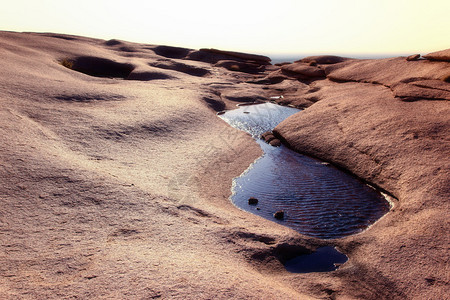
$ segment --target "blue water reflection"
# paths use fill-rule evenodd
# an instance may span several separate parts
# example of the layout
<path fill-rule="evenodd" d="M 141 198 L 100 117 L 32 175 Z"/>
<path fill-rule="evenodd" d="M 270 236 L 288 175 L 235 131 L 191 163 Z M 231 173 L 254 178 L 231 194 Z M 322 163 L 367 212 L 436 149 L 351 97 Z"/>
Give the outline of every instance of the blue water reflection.
<path fill-rule="evenodd" d="M 233 180 L 233 192 L 231 198 L 232 202 L 240 208 L 294 229 L 303 234 L 324 239 L 338 238 L 362 231 L 389 211 L 390 205 L 381 194 L 356 178 L 334 167 L 312 158 L 297 153 L 284 146 L 278 147 L 273 147 L 260 140 L 259 136 L 264 132 L 272 129 L 290 115 L 301 112 L 295 108 L 285 107 L 270 103 L 256 105 L 244 106 L 219 116 L 232 126 L 245 131 L 252 135 L 260 145 L 264 152 L 263 156 L 258 159 L 240 176 Z M 286 217 L 282 220 L 277 220 L 272 216 L 275 212 L 283 209 Z M 249 205 L 248 200 L 251 196 L 258 199 L 258 205 Z"/>

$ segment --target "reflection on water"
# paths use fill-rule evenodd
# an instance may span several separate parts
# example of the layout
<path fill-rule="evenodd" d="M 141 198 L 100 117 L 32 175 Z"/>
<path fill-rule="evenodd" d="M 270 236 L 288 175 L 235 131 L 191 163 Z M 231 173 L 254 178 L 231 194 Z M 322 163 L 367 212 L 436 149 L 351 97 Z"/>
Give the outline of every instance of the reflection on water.
<path fill-rule="evenodd" d="M 271 130 L 283 120 L 300 110 L 269 103 L 246 106 L 225 113 L 219 116 L 232 126 L 250 133 L 257 140 L 264 152 L 263 156 L 255 161 L 242 175 L 233 180 L 233 193 L 231 197 L 232 202 L 240 208 L 292 228 L 303 234 L 324 239 L 338 238 L 359 232 L 377 220 L 389 210 L 390 206 L 381 194 L 354 177 L 318 160 L 296 153 L 284 146 L 278 147 L 273 147 L 258 139 L 262 132 Z M 283 209 L 285 215 L 283 220 L 277 220 L 272 216 L 275 212 Z M 258 199 L 258 205 L 249 205 L 248 200 L 251 196 Z"/>

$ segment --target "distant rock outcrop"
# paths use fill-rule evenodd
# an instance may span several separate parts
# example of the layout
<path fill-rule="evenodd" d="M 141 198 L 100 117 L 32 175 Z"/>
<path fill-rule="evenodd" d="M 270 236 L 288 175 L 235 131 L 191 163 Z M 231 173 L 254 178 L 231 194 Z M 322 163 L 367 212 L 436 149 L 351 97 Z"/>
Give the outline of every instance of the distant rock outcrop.
<path fill-rule="evenodd" d="M 191 50 L 186 48 L 179 47 L 165 46 L 157 46 L 153 48 L 153 50 L 156 54 L 167 58 L 171 58 L 180 59 L 185 57 L 189 54 Z"/>
<path fill-rule="evenodd" d="M 446 49 L 441 51 L 433 52 L 423 56 L 425 58 L 429 60 L 441 61 L 450 62 L 450 49 Z"/>
<path fill-rule="evenodd" d="M 420 54 L 415 54 L 411 55 L 407 57 L 406 58 L 407 61 L 416 61 L 420 58 Z"/>
<path fill-rule="evenodd" d="M 169 70 L 172 70 L 188 74 L 194 76 L 202 77 L 210 74 L 210 71 L 206 68 L 189 64 L 185 63 L 178 62 L 173 60 L 163 60 L 165 61 L 160 61 L 150 62 L 149 65 L 153 67 Z"/>
<path fill-rule="evenodd" d="M 281 70 L 290 72 L 295 73 L 307 78 L 325 78 L 325 71 L 316 66 L 312 66 L 308 64 L 302 63 L 297 63 L 288 64 L 281 67 Z"/>
<path fill-rule="evenodd" d="M 222 60 L 232 60 L 252 62 L 257 64 L 264 65 L 270 65 L 271 58 L 264 56 L 238 52 L 217 50 L 218 49 L 201 49 L 197 51 L 193 51 L 185 58 L 188 59 L 202 61 L 214 64 Z"/>
<path fill-rule="evenodd" d="M 309 56 L 302 59 L 296 62 L 310 63 L 313 62 L 313 63 L 322 64 L 333 64 L 340 63 L 351 59 L 343 57 L 338 56 L 328 55 L 323 55 L 321 56 Z"/>
<path fill-rule="evenodd" d="M 340 82 L 363 82 L 379 84 L 390 86 L 404 80 L 412 78 L 440 79 L 450 72 L 450 68 L 448 64 L 440 62 L 432 62 L 424 60 L 414 61 L 406 61 L 401 57 L 391 58 L 372 60 L 353 60 L 338 64 L 327 66 L 324 68 L 328 78 Z"/>
<path fill-rule="evenodd" d="M 265 71 L 265 65 L 263 65 L 251 62 L 245 62 L 233 60 L 220 60 L 213 66 L 226 68 L 227 70 L 246 73 L 255 74 L 260 73 Z"/>

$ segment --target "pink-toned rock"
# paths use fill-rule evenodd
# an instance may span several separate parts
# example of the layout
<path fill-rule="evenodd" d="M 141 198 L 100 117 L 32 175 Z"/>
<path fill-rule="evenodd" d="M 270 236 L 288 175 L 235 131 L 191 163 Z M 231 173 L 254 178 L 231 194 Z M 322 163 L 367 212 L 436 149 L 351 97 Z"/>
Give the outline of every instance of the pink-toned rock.
<path fill-rule="evenodd" d="M 450 83 L 444 81 L 438 80 L 417 80 L 419 81 L 414 81 L 410 83 L 417 86 L 425 88 L 441 90 L 445 91 L 450 92 Z"/>
<path fill-rule="evenodd" d="M 254 84 L 265 76 L 221 71 L 202 61 L 185 63 L 214 71 L 206 77 L 181 74 L 175 62 L 199 51 L 53 34 L 12 33 L 0 31 L 0 172 L 2 201 L 0 207 L 0 299 L 19 298 L 44 299 L 62 295 L 85 298 L 216 298 L 219 294 L 229 298 L 262 299 L 302 299 L 338 296 L 344 299 L 447 299 L 448 264 L 449 158 L 450 107 L 447 101 L 424 101 L 423 95 L 414 102 L 398 101 L 390 88 L 401 86 L 408 91 L 448 92 L 448 62 L 424 60 L 406 62 L 405 58 L 365 61 L 347 61 L 325 66 L 337 81 L 327 79 L 298 81 L 291 77 L 277 84 Z M 308 109 L 285 120 L 275 130 L 275 136 L 285 138 L 293 149 L 333 162 L 393 195 L 391 211 L 365 231 L 335 241 L 350 258 L 348 265 L 335 272 L 316 273 L 312 276 L 287 274 L 280 258 L 302 249 L 313 249 L 324 243 L 238 209 L 229 201 L 230 183 L 261 155 L 261 150 L 249 135 L 232 128 L 214 114 L 218 110 L 234 108 L 236 103 L 230 100 L 252 100 L 276 95 L 278 101 L 307 98 L 314 102 Z M 246 62 L 250 60 L 224 54 L 202 51 L 208 59 Z M 155 73 L 175 77 L 170 80 L 139 82 L 125 80 L 130 74 L 139 79 L 155 79 Z M 85 74 L 67 68 L 71 63 L 83 67 Z"/>
<path fill-rule="evenodd" d="M 396 83 L 412 78 L 435 79 L 439 80 L 443 77 L 449 74 L 449 64 L 445 62 L 421 60 L 417 61 L 411 61 L 407 62 L 403 57 L 391 58 L 373 60 L 353 60 L 338 64 L 331 65 L 324 68 L 328 78 L 339 82 L 352 81 L 374 83 L 390 86 Z"/>
<path fill-rule="evenodd" d="M 207 67 L 206 69 L 204 66 L 200 66 L 192 64 L 178 62 L 173 60 L 166 60 L 162 61 L 150 62 L 149 65 L 156 68 L 171 70 L 188 74 L 194 76 L 202 77 L 210 74 L 210 72 Z M 199 64 L 201 63 L 196 63 Z"/>
<path fill-rule="evenodd" d="M 419 84 L 414 83 L 416 82 L 408 83 L 399 83 L 392 86 L 391 88 L 393 91 L 395 97 L 400 97 L 410 101 L 413 100 L 427 99 L 428 100 L 450 100 L 450 91 L 447 86 L 446 89 L 439 89 L 432 86 L 440 86 L 436 84 L 428 85 L 428 81 L 421 81 L 425 83 Z M 450 84 L 440 81 L 444 86 L 444 84 L 450 86 Z"/>
<path fill-rule="evenodd" d="M 278 147 L 281 146 L 281 141 L 278 139 L 275 138 L 273 139 L 269 142 L 270 145 L 274 147 Z"/>
<path fill-rule="evenodd" d="M 264 140 L 268 143 L 269 143 L 276 138 L 275 137 L 272 133 L 267 135 L 264 137 Z"/>
<path fill-rule="evenodd" d="M 148 81 L 155 80 L 159 80 L 174 79 L 175 77 L 165 72 L 154 70 L 136 69 L 131 72 L 127 78 L 124 79 L 129 80 Z"/>
<path fill-rule="evenodd" d="M 276 66 L 280 66 L 278 67 L 292 63 L 290 62 L 283 62 L 274 64 Z"/>
<path fill-rule="evenodd" d="M 281 141 L 277 138 L 274 135 L 271 131 L 267 131 L 261 135 L 261 139 L 265 140 L 264 141 L 272 146 L 277 147 L 281 146 Z"/>
<path fill-rule="evenodd" d="M 326 55 L 322 55 L 324 56 L 312 56 L 306 57 L 298 61 L 299 62 L 309 63 L 313 62 L 317 64 L 334 64 L 343 62 L 349 60 L 349 58 L 339 57 L 341 56 Z"/>
<path fill-rule="evenodd" d="M 261 139 L 264 139 L 262 140 L 267 141 L 267 139 L 269 136 L 273 136 L 273 135 L 272 131 L 267 131 L 262 134 L 261 135 Z"/>
<path fill-rule="evenodd" d="M 112 46 L 125 45 L 125 43 L 123 41 L 115 39 L 111 39 L 109 40 L 104 42 L 104 44 L 108 46 Z"/>
<path fill-rule="evenodd" d="M 450 62 L 450 49 L 446 49 L 441 51 L 433 52 L 423 56 L 425 58 L 429 60 L 441 61 Z"/>
<path fill-rule="evenodd" d="M 407 61 L 416 61 L 420 58 L 420 54 L 413 54 L 415 55 L 411 55 L 407 57 L 406 58 Z"/>
<path fill-rule="evenodd" d="M 263 79 L 269 83 L 274 84 L 279 83 L 285 80 L 290 78 L 289 76 L 283 73 L 281 69 L 279 69 L 268 74 L 268 75 Z"/>
<path fill-rule="evenodd" d="M 347 82 L 341 83 L 326 80 L 315 83 L 320 87 L 321 100 L 299 114 L 295 114 L 278 125 L 273 132 L 277 135 L 281 135 L 292 148 L 299 152 L 312 155 L 340 166 L 386 190 L 398 198 L 394 203 L 393 210 L 376 223 L 364 233 L 367 241 L 376 237 L 378 246 L 370 243 L 351 251 L 354 264 L 367 263 L 375 251 L 380 260 L 371 266 L 375 269 L 383 270 L 383 274 L 399 284 L 398 288 L 409 295 L 420 294 L 422 298 L 433 297 L 437 294 L 443 295 L 442 289 L 436 286 L 431 287 L 425 280 L 417 280 L 417 278 L 435 278 L 442 281 L 449 274 L 444 263 L 437 264 L 433 258 L 448 256 L 447 250 L 441 247 L 447 244 L 447 233 L 450 229 L 448 222 L 442 225 L 448 218 L 449 180 L 450 150 L 448 146 L 450 127 L 450 107 L 447 101 L 425 101 L 405 102 L 396 100 L 390 89 L 382 85 L 359 82 Z M 372 63 L 374 70 L 370 77 L 395 78 L 396 69 L 382 68 L 376 65 L 378 60 Z M 403 64 L 413 63 L 418 69 L 412 73 L 429 72 L 428 65 L 417 62 L 407 62 L 402 58 Z M 413 255 L 423 246 L 428 248 L 423 255 Z M 368 74 L 369 68 L 363 71 Z M 353 241 L 359 240 L 356 236 Z"/>
<path fill-rule="evenodd" d="M 205 49 L 200 49 L 200 51 L 208 52 L 218 54 L 220 54 L 237 58 L 242 59 L 248 61 L 252 61 L 266 64 L 270 64 L 271 59 L 269 57 L 261 55 L 252 54 L 239 52 L 231 51 L 227 51 L 215 49 L 213 48 L 207 49 L 203 48 Z"/>
<path fill-rule="evenodd" d="M 253 62 L 258 64 L 265 65 L 270 65 L 271 59 L 267 56 L 251 54 L 231 51 L 226 51 L 215 49 L 201 49 L 197 51 L 193 51 L 187 55 L 186 59 L 209 62 L 210 63 L 216 63 L 221 60 L 233 60 Z"/>
<path fill-rule="evenodd" d="M 185 57 L 193 50 L 185 48 L 169 46 L 161 45 L 162 46 L 157 46 L 152 48 L 152 49 L 156 54 L 167 58 L 171 58 L 180 59 Z"/>
<path fill-rule="evenodd" d="M 325 77 L 325 71 L 315 66 L 311 66 L 307 64 L 303 63 L 293 63 L 291 64 L 285 65 L 280 68 L 284 71 L 295 73 L 310 78 L 318 78 Z"/>
<path fill-rule="evenodd" d="M 127 78 L 136 66 L 132 64 L 124 62 L 120 62 L 113 60 L 109 58 L 96 56 L 79 56 L 64 61 L 69 61 L 70 65 L 69 64 L 63 65 L 73 70 L 92 76 L 99 77 L 122 78 Z"/>
<path fill-rule="evenodd" d="M 221 97 L 231 101 L 240 102 L 254 102 L 263 101 L 267 99 L 259 92 L 255 90 L 250 90 L 246 91 L 240 90 L 235 90 L 231 89 L 229 90 L 225 90 L 221 93 Z"/>
<path fill-rule="evenodd" d="M 265 69 L 265 65 L 258 64 L 250 62 L 244 62 L 233 60 L 222 60 L 217 62 L 214 66 L 217 67 L 222 67 L 227 69 L 228 70 L 238 72 L 242 72 L 246 73 L 255 74 L 263 72 Z"/>
<path fill-rule="evenodd" d="M 252 299 L 291 299 L 307 297 L 307 292 L 298 291 L 256 270 L 261 266 L 277 275 L 285 270 L 276 257 L 263 264 L 249 259 L 252 252 L 274 248 L 260 241 L 273 240 L 273 245 L 288 240 L 296 245 L 310 243 L 307 239 L 274 223 L 239 210 L 228 199 L 232 178 L 238 176 L 261 155 L 261 149 L 250 136 L 231 127 L 215 115 L 203 98 L 210 93 L 212 80 L 233 88 L 241 77 L 214 71 L 214 80 L 182 74 L 176 70 L 152 67 L 147 64 L 162 60 L 161 55 L 153 53 L 154 46 L 126 43 L 140 52 L 129 52 L 125 58 L 118 49 L 122 45 L 106 45 L 104 40 L 0 31 L 0 254 L 0 299 L 105 298 L 156 299 L 211 299 L 220 297 Z M 86 58 L 73 62 L 84 74 L 61 65 L 63 58 Z M 143 80 L 175 75 L 178 79 L 143 82 L 124 80 L 130 76 Z M 173 49 L 167 48 L 161 53 L 167 56 L 183 56 Z"/>

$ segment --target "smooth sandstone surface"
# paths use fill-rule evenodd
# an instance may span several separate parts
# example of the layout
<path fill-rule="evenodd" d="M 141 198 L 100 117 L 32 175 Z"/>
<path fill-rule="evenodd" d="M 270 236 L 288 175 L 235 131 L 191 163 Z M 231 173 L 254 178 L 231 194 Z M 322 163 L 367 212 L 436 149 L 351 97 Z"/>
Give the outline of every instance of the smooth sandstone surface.
<path fill-rule="evenodd" d="M 375 60 L 353 60 L 342 63 L 329 65 L 324 68 L 328 78 L 332 80 L 345 82 L 352 81 L 365 82 L 385 85 L 390 86 L 404 80 L 415 80 L 430 79 L 441 80 L 444 76 L 449 75 L 450 70 L 449 63 L 443 62 L 423 60 L 415 61 L 407 61 L 401 57 L 396 58 L 390 58 Z"/>
<path fill-rule="evenodd" d="M 424 55 L 424 58 L 431 60 L 442 61 L 450 62 L 450 49 L 445 49 L 447 50 L 443 50 L 434 52 Z"/>
<path fill-rule="evenodd" d="M 349 60 L 349 58 L 339 57 L 341 56 L 327 55 L 322 55 L 320 56 L 309 56 L 301 59 L 300 62 L 308 63 L 311 62 L 315 62 L 319 64 L 334 64 L 342 62 Z"/>
<path fill-rule="evenodd" d="M 328 76 L 339 83 L 328 80 L 314 82 L 320 100 L 303 112 L 290 117 L 275 128 L 274 133 L 282 137 L 287 144 L 297 151 L 315 156 L 344 168 L 387 191 L 397 198 L 391 212 L 363 235 L 349 238 L 359 245 L 352 252 L 353 263 L 370 267 L 367 274 L 379 273 L 379 278 L 384 278 L 386 289 L 393 288 L 404 298 L 437 299 L 445 296 L 443 289 L 448 288 L 448 266 L 449 224 L 448 220 L 450 188 L 450 107 L 448 95 L 449 83 L 435 80 L 441 73 L 450 71 L 450 64 L 422 62 L 414 69 L 406 61 L 402 67 L 399 59 L 388 60 L 353 62 L 333 67 Z M 392 83 L 398 80 L 404 80 L 412 75 L 411 83 Z M 414 102 L 404 102 L 399 97 L 413 97 Z M 423 80 L 415 81 L 419 74 Z M 385 85 L 393 85 L 393 90 Z"/>
<path fill-rule="evenodd" d="M 317 67 L 313 66 L 310 66 L 306 64 L 300 63 L 293 63 L 291 64 L 285 65 L 281 67 L 282 70 L 290 72 L 297 73 L 304 76 L 308 78 L 323 77 L 325 77 L 325 72 L 321 69 Z"/>
<path fill-rule="evenodd" d="M 180 299 L 444 299 L 448 290 L 448 272 L 449 126 L 448 83 L 442 80 L 449 71 L 449 63 L 425 60 L 407 61 L 403 58 L 369 61 L 314 57 L 318 67 L 325 70 L 327 78 L 298 79 L 269 64 L 266 57 L 219 50 L 199 50 L 54 34 L 0 32 L 0 223 L 0 299 L 105 298 Z M 370 228 L 360 234 L 333 241 L 323 241 L 301 235 L 277 224 L 239 210 L 229 202 L 232 178 L 238 176 L 262 153 L 251 137 L 232 128 L 216 116 L 216 112 L 253 99 L 268 100 L 275 96 L 278 103 L 308 108 L 281 123 L 273 132 L 293 148 L 341 166 L 395 196 L 393 210 Z M 323 273 L 291 274 L 284 269 L 282 262 L 325 245 L 337 245 L 350 259 L 336 271 Z M 261 65 L 260 72 L 254 74 L 213 64 L 234 59 L 241 64 Z"/>

